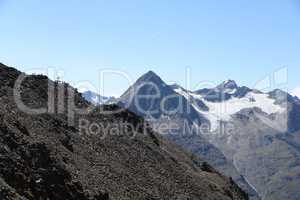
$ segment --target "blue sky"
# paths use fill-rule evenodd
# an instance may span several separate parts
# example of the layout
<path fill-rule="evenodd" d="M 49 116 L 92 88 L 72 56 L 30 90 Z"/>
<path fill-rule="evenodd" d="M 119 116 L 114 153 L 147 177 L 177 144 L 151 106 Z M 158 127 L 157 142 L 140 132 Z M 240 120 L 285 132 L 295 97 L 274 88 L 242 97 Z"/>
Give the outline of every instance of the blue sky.
<path fill-rule="evenodd" d="M 239 85 L 255 86 L 256 82 L 270 75 L 275 71 L 286 66 L 288 70 L 288 83 L 277 87 L 287 87 L 291 90 L 299 86 L 300 62 L 300 2 L 296 0 L 189 0 L 185 1 L 175 0 L 170 1 L 156 0 L 102 0 L 54 0 L 48 1 L 28 0 L 24 1 L 14 0 L 0 0 L 0 62 L 17 68 L 24 71 L 34 68 L 41 68 L 54 67 L 65 72 L 64 79 L 74 84 L 79 81 L 91 81 L 94 85 L 99 86 L 99 69 L 123 70 L 134 80 L 149 70 L 153 70 L 169 83 L 175 81 L 185 86 L 185 70 L 188 66 L 191 73 L 191 89 L 196 89 L 197 83 L 204 81 L 216 83 L 229 79 L 235 79 Z M 115 76 L 105 78 L 105 95 L 120 95 L 129 85 L 125 79 Z"/>

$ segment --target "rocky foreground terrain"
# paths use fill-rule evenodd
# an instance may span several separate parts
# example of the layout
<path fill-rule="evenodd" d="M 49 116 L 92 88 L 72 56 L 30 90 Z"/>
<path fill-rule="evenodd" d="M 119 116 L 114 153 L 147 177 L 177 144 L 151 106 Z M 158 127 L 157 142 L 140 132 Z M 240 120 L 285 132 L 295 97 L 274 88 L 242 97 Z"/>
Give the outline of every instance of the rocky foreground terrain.
<path fill-rule="evenodd" d="M 48 108 L 47 112 L 40 114 L 30 114 L 21 111 L 15 103 L 13 92 L 14 83 L 21 73 L 14 69 L 1 64 L 0 71 L 0 200 L 47 200 L 86 200 L 149 199 L 180 199 L 221 200 L 248 200 L 247 194 L 240 189 L 231 179 L 222 175 L 201 159 L 185 151 L 164 139 L 146 126 L 143 119 L 126 110 L 117 113 L 105 114 L 103 112 L 117 110 L 118 106 L 112 105 L 95 108 L 87 115 L 74 115 L 74 124 L 70 124 L 70 117 L 74 110 L 66 109 L 72 103 L 65 97 L 63 101 L 59 101 L 61 95 L 65 95 L 69 92 L 74 92 L 75 104 L 79 107 L 84 108 L 91 107 L 80 94 L 66 84 L 49 81 L 46 76 L 38 75 L 27 77 L 19 90 L 24 104 L 31 108 L 40 108 L 49 106 L 48 93 L 49 86 L 53 89 L 64 88 L 63 92 L 53 98 L 55 108 Z M 99 131 L 99 134 L 89 134 L 79 129 L 79 121 L 83 119 L 100 124 L 112 132 L 104 137 L 104 131 Z M 118 125 L 125 122 L 132 126 L 122 127 Z M 137 130 L 136 136 L 132 137 L 135 133 L 133 129 Z"/>

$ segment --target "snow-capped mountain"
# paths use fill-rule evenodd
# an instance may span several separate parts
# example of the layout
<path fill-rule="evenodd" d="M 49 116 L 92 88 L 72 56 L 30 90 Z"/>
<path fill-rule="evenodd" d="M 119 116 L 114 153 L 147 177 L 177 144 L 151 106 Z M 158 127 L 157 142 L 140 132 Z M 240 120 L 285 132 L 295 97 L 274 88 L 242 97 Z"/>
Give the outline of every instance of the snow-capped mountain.
<path fill-rule="evenodd" d="M 105 97 L 98 94 L 94 92 L 90 91 L 86 91 L 82 93 L 83 97 L 88 101 L 95 105 L 109 104 L 115 102 L 115 98 L 113 97 Z"/>
<path fill-rule="evenodd" d="M 186 149 L 207 159 L 208 162 L 225 174 L 232 177 L 243 189 L 249 193 L 252 199 L 277 200 L 285 199 L 298 200 L 300 195 L 299 187 L 300 181 L 300 100 L 279 89 L 266 93 L 243 86 L 239 86 L 232 80 L 228 80 L 213 88 L 205 88 L 195 91 L 189 91 L 177 85 L 168 85 L 164 82 L 153 72 L 149 72 L 143 76 L 121 97 L 121 101 L 127 104 L 129 109 L 147 118 L 150 116 L 151 122 L 154 127 L 163 124 L 177 124 L 181 129 L 172 130 L 171 134 L 161 133 Z M 200 129 L 203 124 L 209 124 L 209 131 L 204 134 L 195 133 L 195 129 L 187 131 L 184 122 L 188 121 L 188 125 L 195 125 L 196 129 Z M 177 108 L 180 102 L 182 107 L 171 114 L 160 109 L 162 103 L 166 102 L 169 109 Z M 153 98 L 144 95 L 152 95 L 158 91 L 159 95 Z M 144 98 L 132 101 L 140 93 Z M 147 112 L 139 112 L 140 107 Z M 147 82 L 152 83 L 140 87 Z"/>

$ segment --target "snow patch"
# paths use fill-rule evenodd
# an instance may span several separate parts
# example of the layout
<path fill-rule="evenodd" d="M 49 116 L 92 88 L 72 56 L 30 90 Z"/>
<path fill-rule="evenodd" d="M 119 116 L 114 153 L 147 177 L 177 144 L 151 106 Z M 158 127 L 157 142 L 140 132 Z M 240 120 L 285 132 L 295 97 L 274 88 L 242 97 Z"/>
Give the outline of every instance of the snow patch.
<path fill-rule="evenodd" d="M 198 110 L 198 111 L 205 115 L 209 119 L 211 123 L 212 129 L 216 129 L 218 127 L 219 121 L 230 121 L 232 115 L 238 112 L 243 109 L 250 108 L 258 107 L 264 112 L 268 114 L 283 112 L 285 108 L 279 107 L 281 106 L 275 104 L 275 100 L 268 97 L 268 94 L 250 92 L 242 98 L 237 98 L 235 97 L 223 102 L 211 102 L 207 101 L 200 95 L 190 94 L 195 98 L 201 99 L 206 105 L 209 109 L 209 112 Z"/>
<path fill-rule="evenodd" d="M 214 102 L 206 101 L 203 96 L 195 93 L 186 91 L 180 88 L 176 88 L 174 91 L 183 96 L 189 101 L 193 98 L 201 100 L 209 109 L 209 111 L 205 111 L 201 110 L 198 106 L 190 102 L 196 110 L 209 120 L 211 124 L 211 131 L 215 131 L 219 127 L 220 121 L 230 121 L 232 115 L 242 110 L 242 109 L 258 107 L 264 112 L 268 114 L 284 112 L 284 107 L 283 109 L 280 105 L 276 105 L 274 99 L 269 98 L 268 94 L 260 93 L 250 92 L 241 98 L 234 97 L 222 102 Z M 234 93 L 235 89 L 230 91 L 230 93 Z"/>

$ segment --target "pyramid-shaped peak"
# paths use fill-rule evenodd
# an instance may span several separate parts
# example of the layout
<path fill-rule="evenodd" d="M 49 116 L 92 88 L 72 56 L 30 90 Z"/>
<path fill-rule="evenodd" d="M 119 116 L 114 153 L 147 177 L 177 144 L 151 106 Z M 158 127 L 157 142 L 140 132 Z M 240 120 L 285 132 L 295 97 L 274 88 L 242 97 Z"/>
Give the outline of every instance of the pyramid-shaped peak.
<path fill-rule="evenodd" d="M 154 71 L 150 70 L 144 75 L 151 76 L 158 76 Z"/>
<path fill-rule="evenodd" d="M 151 82 L 156 83 L 158 84 L 163 83 L 162 79 L 154 72 L 150 70 L 151 71 L 149 71 L 140 77 L 137 82 Z"/>
<path fill-rule="evenodd" d="M 144 78 L 148 79 L 157 78 L 155 79 L 159 78 L 160 80 L 160 77 L 153 71 L 151 70 L 149 71 L 142 76 Z"/>

